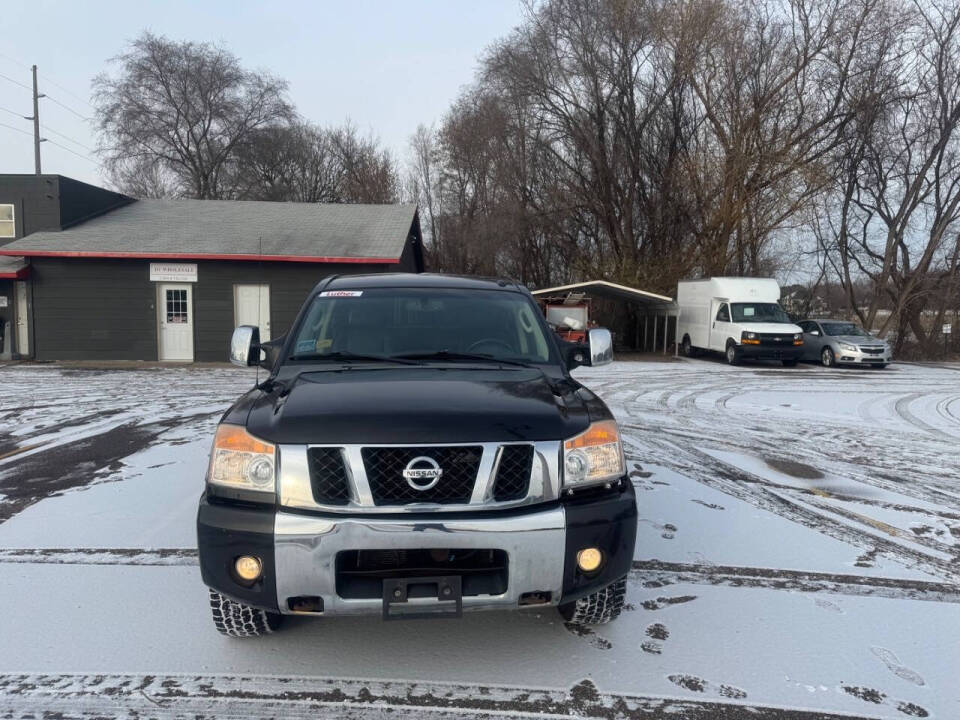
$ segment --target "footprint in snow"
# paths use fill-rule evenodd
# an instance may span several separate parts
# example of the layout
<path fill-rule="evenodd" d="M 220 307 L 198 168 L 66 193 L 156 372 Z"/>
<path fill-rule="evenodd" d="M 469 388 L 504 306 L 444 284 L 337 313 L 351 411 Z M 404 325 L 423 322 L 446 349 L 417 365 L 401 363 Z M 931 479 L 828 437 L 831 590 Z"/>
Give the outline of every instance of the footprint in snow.
<path fill-rule="evenodd" d="M 727 698 L 736 699 L 743 699 L 747 697 L 747 692 L 737 687 L 724 684 L 720 684 L 715 686 L 708 681 L 693 675 L 676 674 L 668 676 L 668 680 L 680 687 L 694 692 L 707 693 L 707 692 Z"/>
<path fill-rule="evenodd" d="M 612 644 L 607 640 L 599 636 L 589 627 L 569 622 L 565 622 L 564 626 L 570 633 L 586 640 L 593 648 L 601 650 L 611 650 Z"/>
<path fill-rule="evenodd" d="M 924 686 L 926 681 L 916 672 L 900 663 L 899 659 L 893 651 L 879 646 L 873 646 L 870 651 L 886 665 L 888 669 L 899 677 L 918 686 Z"/>
<path fill-rule="evenodd" d="M 643 642 L 640 648 L 645 652 L 658 655 L 662 653 L 663 647 L 662 641 L 666 640 L 669 636 L 669 631 L 662 623 L 654 623 L 647 627 L 645 633 L 651 639 Z"/>
<path fill-rule="evenodd" d="M 644 609 L 653 611 L 658 610 L 671 605 L 689 602 L 696 599 L 698 596 L 686 595 L 687 596 L 665 597 L 659 597 L 654 600 L 647 600 L 640 604 Z"/>
<path fill-rule="evenodd" d="M 845 614 L 843 609 L 838 604 L 823 598 L 815 598 L 814 601 L 818 607 L 840 614 Z"/>

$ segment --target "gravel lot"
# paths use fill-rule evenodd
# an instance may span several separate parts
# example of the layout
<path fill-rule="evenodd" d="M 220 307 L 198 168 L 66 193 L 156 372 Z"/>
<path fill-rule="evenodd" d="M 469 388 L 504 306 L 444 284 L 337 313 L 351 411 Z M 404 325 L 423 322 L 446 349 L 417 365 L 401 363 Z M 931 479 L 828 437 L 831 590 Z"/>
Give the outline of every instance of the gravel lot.
<path fill-rule="evenodd" d="M 577 373 L 608 402 L 621 422 L 641 517 L 626 612 L 614 624 L 591 631 L 565 626 L 553 611 L 467 615 L 463 620 L 384 623 L 377 618 L 293 619 L 277 636 L 242 642 L 219 636 L 213 628 L 196 564 L 194 516 L 212 431 L 221 411 L 255 379 L 251 372 L 227 368 L 97 370 L 22 364 L 0 368 L 4 397 L 0 410 L 0 717 L 326 716 L 360 718 L 535 716 L 803 719 L 843 717 L 960 718 L 960 368 L 896 364 L 883 371 L 761 365 L 732 368 L 712 360 L 624 363 Z"/>

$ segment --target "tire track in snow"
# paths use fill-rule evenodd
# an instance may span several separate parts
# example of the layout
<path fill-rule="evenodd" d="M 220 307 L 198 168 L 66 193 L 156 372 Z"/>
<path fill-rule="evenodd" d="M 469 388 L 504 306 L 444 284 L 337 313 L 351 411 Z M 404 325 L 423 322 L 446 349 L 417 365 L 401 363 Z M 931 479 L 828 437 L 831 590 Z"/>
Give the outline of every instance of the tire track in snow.
<path fill-rule="evenodd" d="M 669 717 L 678 720 L 840 720 L 848 715 L 770 707 L 738 701 L 680 699 L 601 692 L 588 678 L 565 690 L 492 685 L 239 675 L 57 674 L 0 674 L 0 709 L 4 717 L 37 717 L 37 708 L 42 708 L 44 717 L 68 718 L 191 717 L 245 718 L 278 717 L 301 719 L 329 716 L 370 720 L 377 718 L 483 718 L 498 717 L 565 718 L 574 717 L 609 720 Z"/>

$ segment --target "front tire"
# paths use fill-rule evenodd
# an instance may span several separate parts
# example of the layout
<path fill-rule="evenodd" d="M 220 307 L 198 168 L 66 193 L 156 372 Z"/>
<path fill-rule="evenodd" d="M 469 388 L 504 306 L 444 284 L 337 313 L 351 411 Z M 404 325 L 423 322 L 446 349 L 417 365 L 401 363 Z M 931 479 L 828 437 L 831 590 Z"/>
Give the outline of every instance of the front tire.
<path fill-rule="evenodd" d="M 824 347 L 821 356 L 821 362 L 824 367 L 834 367 L 836 363 L 835 360 L 835 356 L 833 350 L 829 347 Z"/>
<path fill-rule="evenodd" d="M 689 336 L 685 335 L 682 341 L 681 347 L 683 355 L 688 358 L 692 358 L 694 354 L 692 345 Z"/>
<path fill-rule="evenodd" d="M 277 629 L 281 623 L 282 615 L 246 605 L 230 599 L 210 588 L 209 593 L 212 617 L 217 630 L 222 634 L 231 637 L 255 637 L 270 633 Z"/>
<path fill-rule="evenodd" d="M 581 625 L 597 625 L 606 624 L 616 619 L 620 614 L 624 606 L 626 594 L 626 577 L 624 577 L 591 594 L 572 602 L 559 605 L 558 609 L 562 617 L 569 623 Z"/>
<path fill-rule="evenodd" d="M 726 351 L 726 359 L 729 365 L 734 366 L 740 364 L 740 356 L 736 344 L 732 341 L 727 344 Z"/>

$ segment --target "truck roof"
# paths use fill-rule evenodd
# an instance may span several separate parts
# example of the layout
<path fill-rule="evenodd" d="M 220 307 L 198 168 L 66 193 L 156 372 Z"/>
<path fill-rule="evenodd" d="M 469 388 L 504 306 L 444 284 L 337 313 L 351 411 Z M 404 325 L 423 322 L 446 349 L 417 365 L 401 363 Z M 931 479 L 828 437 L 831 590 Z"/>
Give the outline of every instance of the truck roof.
<path fill-rule="evenodd" d="M 324 279 L 314 288 L 314 292 L 324 289 L 328 290 L 382 288 L 430 288 L 498 290 L 525 293 L 529 294 L 529 290 L 518 283 L 502 278 L 465 276 L 430 273 L 374 273 L 370 274 L 346 275 L 336 276 L 328 281 Z"/>

